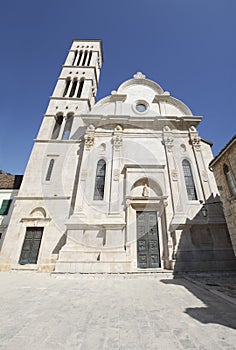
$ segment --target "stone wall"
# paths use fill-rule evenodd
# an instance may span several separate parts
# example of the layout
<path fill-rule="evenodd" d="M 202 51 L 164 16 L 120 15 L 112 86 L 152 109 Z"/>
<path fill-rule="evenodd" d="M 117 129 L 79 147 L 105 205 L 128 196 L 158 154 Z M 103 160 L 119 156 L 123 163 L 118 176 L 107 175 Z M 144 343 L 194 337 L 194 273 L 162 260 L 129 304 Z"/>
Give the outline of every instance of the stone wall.
<path fill-rule="evenodd" d="M 235 182 L 236 182 L 236 137 L 230 145 L 230 147 L 225 148 L 223 154 L 219 154 L 217 161 L 212 166 L 213 170 L 224 207 L 224 212 L 231 239 L 235 255 L 236 255 L 236 196 L 232 195 L 230 191 L 224 171 L 224 164 L 228 165 Z"/>

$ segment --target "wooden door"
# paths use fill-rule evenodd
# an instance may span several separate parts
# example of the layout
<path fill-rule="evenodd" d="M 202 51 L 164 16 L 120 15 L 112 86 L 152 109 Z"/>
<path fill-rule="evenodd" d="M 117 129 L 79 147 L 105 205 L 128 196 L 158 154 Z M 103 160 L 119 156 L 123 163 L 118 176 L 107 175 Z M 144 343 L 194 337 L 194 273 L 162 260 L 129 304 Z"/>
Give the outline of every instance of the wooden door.
<path fill-rule="evenodd" d="M 148 211 L 142 212 L 137 212 L 137 264 L 138 268 L 156 268 L 160 267 L 160 255 L 159 242 L 157 221 L 157 217 L 156 212 Z"/>
<path fill-rule="evenodd" d="M 19 261 L 19 264 L 35 264 L 37 263 L 38 255 L 42 237 L 43 231 L 43 227 L 27 227 L 25 237 Z"/>

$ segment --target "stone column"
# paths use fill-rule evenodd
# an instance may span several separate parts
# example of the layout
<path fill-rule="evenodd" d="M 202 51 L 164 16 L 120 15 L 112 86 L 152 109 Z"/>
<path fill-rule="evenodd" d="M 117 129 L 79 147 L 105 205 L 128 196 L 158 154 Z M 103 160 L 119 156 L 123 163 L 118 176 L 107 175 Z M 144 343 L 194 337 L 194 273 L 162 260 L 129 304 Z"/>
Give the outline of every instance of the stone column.
<path fill-rule="evenodd" d="M 74 80 L 72 78 L 69 85 L 69 87 L 65 96 L 66 97 L 68 98 L 69 97 L 70 91 L 71 91 Z"/>
<path fill-rule="evenodd" d="M 119 214 L 120 210 L 120 193 L 119 189 L 120 169 L 121 150 L 122 146 L 122 136 L 123 132 L 121 126 L 117 125 L 115 129 L 114 129 L 112 141 L 113 142 L 112 159 L 111 173 L 110 188 L 109 210 L 109 215 L 115 215 Z"/>
<path fill-rule="evenodd" d="M 70 51 L 67 57 L 64 65 L 67 66 L 71 66 L 74 59 L 74 57 L 75 51 Z"/>
<path fill-rule="evenodd" d="M 109 217 L 113 219 L 111 224 L 106 224 L 106 243 L 101 253 L 101 261 L 114 261 L 112 262 L 126 261 L 126 253 L 124 249 L 125 242 L 124 235 L 124 228 L 125 224 L 122 217 L 120 213 L 120 198 L 119 187 L 120 169 L 120 165 L 122 141 L 122 134 L 123 132 L 121 126 L 117 125 L 114 130 L 112 140 L 113 144 L 112 157 L 111 173 L 110 186 L 109 211 Z"/>
<path fill-rule="evenodd" d="M 85 146 L 81 164 L 81 167 L 79 181 L 78 190 L 75 203 L 75 210 L 74 214 L 78 215 L 83 213 L 84 191 L 85 193 L 85 184 L 87 177 L 87 173 L 89 157 L 89 153 L 94 144 L 94 140 L 95 128 L 92 124 L 87 128 L 86 133 L 84 138 L 85 140 Z"/>
<path fill-rule="evenodd" d="M 86 80 L 85 78 L 83 87 L 82 91 L 81 98 L 85 98 L 90 99 L 92 96 L 92 80 Z"/>
<path fill-rule="evenodd" d="M 179 175 L 177 170 L 173 153 L 174 139 L 171 131 L 169 127 L 167 125 L 163 130 L 163 139 L 162 143 L 164 144 L 165 149 L 169 180 L 170 184 L 171 195 L 172 205 L 174 213 L 178 212 L 182 213 L 183 212 L 183 208 L 182 203 L 183 203 L 182 196 L 180 188 L 178 181 L 179 181 Z"/>
<path fill-rule="evenodd" d="M 192 146 L 193 151 L 196 162 L 197 167 L 202 191 L 203 193 L 203 197 L 204 201 L 211 196 L 212 193 L 208 177 L 208 172 L 206 168 L 201 149 L 201 139 L 198 134 L 198 133 L 195 128 L 195 127 L 192 126 L 189 130 L 189 135 Z"/>

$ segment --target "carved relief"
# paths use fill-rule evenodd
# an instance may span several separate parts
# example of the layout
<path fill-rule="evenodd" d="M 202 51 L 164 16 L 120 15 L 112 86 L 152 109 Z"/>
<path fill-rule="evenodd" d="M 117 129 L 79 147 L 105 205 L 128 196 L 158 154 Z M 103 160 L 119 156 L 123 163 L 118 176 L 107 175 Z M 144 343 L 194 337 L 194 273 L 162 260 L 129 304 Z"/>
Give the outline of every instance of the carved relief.
<path fill-rule="evenodd" d="M 81 172 L 81 176 L 80 177 L 81 181 L 85 181 L 87 177 L 87 171 L 85 170 Z"/>
<path fill-rule="evenodd" d="M 208 181 L 208 177 L 207 172 L 208 171 L 204 170 L 202 172 L 202 179 L 205 183 L 206 182 Z"/>
<path fill-rule="evenodd" d="M 90 150 L 93 145 L 94 145 L 94 141 L 95 127 L 92 125 L 91 125 L 87 128 L 85 136 L 85 142 L 86 150 Z"/>
<path fill-rule="evenodd" d="M 182 153 L 185 153 L 186 151 L 186 145 L 185 144 L 181 144 L 180 147 Z"/>
<path fill-rule="evenodd" d="M 99 148 L 100 154 L 104 154 L 106 150 L 106 144 L 104 143 L 102 143 Z"/>
<path fill-rule="evenodd" d="M 135 79 L 146 79 L 146 76 L 140 72 L 138 72 L 132 77 Z"/>
<path fill-rule="evenodd" d="M 178 174 L 177 170 L 173 169 L 171 171 L 171 177 L 173 181 L 178 181 Z"/>
<path fill-rule="evenodd" d="M 163 139 L 163 143 L 167 149 L 168 152 L 171 152 L 172 150 L 174 139 L 172 137 L 168 136 L 169 137 L 164 137 Z"/>
<path fill-rule="evenodd" d="M 122 131 L 122 127 L 119 125 L 118 124 L 115 128 L 115 131 Z"/>
<path fill-rule="evenodd" d="M 147 184 L 146 183 L 143 187 L 142 196 L 144 197 L 148 197 L 149 195 L 149 189 Z"/>
<path fill-rule="evenodd" d="M 122 136 L 120 135 L 114 135 L 113 138 L 113 144 L 115 148 L 115 149 L 119 149 L 122 145 Z"/>
<path fill-rule="evenodd" d="M 122 145 L 122 127 L 119 125 L 117 125 L 114 130 L 112 141 L 115 149 L 118 150 Z"/>
<path fill-rule="evenodd" d="M 113 174 L 113 179 L 114 181 L 118 181 L 119 180 L 119 176 L 120 174 L 119 169 L 114 169 Z"/>
<path fill-rule="evenodd" d="M 126 207 L 129 207 L 132 201 L 130 198 L 127 198 L 126 201 Z"/>
<path fill-rule="evenodd" d="M 170 131 L 171 131 L 171 130 L 169 126 L 165 126 L 163 130 L 167 132 Z"/>
<path fill-rule="evenodd" d="M 195 136 L 191 138 L 191 142 L 196 151 L 199 151 L 200 149 L 201 143 L 200 145 L 201 139 L 199 136 Z"/>

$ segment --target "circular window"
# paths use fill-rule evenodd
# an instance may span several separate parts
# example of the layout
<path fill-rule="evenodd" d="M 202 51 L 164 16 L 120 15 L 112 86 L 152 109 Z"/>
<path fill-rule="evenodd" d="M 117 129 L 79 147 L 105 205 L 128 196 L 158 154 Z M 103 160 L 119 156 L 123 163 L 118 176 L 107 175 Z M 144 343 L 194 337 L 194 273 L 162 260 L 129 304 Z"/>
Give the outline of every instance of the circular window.
<path fill-rule="evenodd" d="M 136 106 L 136 110 L 139 112 L 145 112 L 147 108 L 147 106 L 143 103 L 138 103 Z"/>

